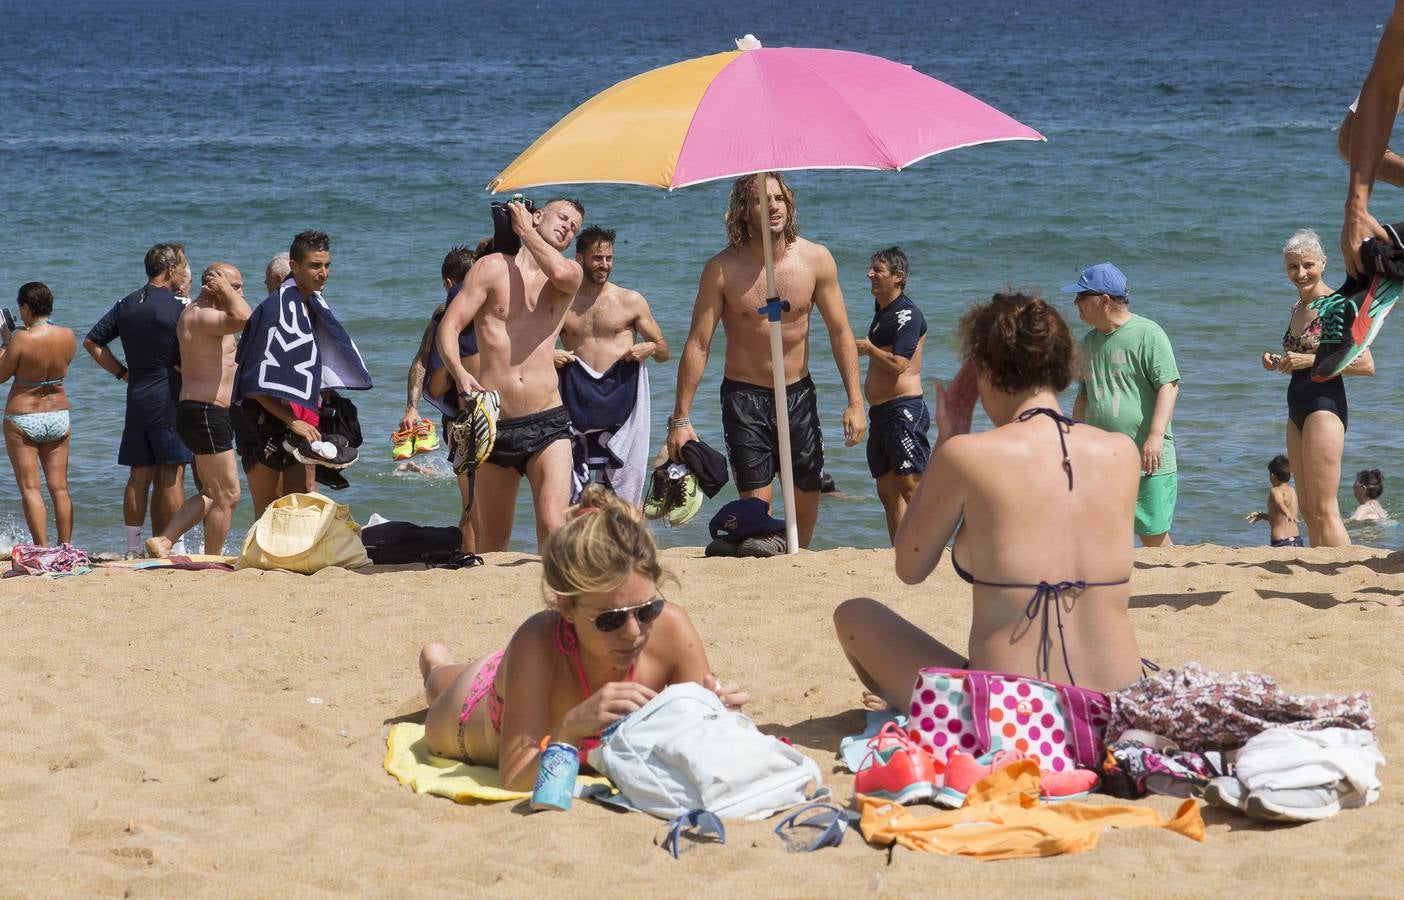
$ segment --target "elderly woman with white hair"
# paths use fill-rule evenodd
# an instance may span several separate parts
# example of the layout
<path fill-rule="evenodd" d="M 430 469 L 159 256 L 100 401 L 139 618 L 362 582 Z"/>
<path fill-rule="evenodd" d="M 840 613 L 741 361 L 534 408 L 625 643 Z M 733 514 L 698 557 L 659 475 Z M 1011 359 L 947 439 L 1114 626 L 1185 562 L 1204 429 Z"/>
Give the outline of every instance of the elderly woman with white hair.
<path fill-rule="evenodd" d="M 1349 421 L 1345 386 L 1341 377 L 1318 383 L 1310 375 L 1322 334 L 1322 323 L 1311 303 L 1333 291 L 1322 282 L 1327 260 L 1316 232 L 1301 228 L 1288 239 L 1283 248 L 1283 262 L 1289 280 L 1299 293 L 1283 340 L 1283 353 L 1264 352 L 1260 360 L 1264 369 L 1291 375 L 1287 395 L 1287 448 L 1292 471 L 1297 480 L 1299 502 L 1312 546 L 1343 546 L 1351 543 L 1340 514 L 1337 498 L 1345 433 Z M 1346 375 L 1373 375 L 1375 366 L 1367 349 L 1341 374 Z"/>

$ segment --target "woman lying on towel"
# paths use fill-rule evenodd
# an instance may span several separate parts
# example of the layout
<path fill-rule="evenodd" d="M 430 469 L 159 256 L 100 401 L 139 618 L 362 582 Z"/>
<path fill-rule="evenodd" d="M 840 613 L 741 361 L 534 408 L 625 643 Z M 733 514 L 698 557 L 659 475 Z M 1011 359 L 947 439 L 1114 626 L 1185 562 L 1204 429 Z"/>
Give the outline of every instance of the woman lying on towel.
<path fill-rule="evenodd" d="M 639 511 L 606 489 L 592 484 L 567 514 L 567 522 L 548 537 L 542 555 L 544 591 L 549 609 L 533 614 L 515 631 L 506 648 L 467 664 L 455 664 L 442 644 L 426 644 L 418 659 L 429 705 L 426 727 L 427 744 L 433 754 L 499 768 L 504 788 L 528 791 L 534 783 L 540 746 L 546 738 L 589 749 L 607 725 L 639 708 L 667 685 L 691 681 L 715 691 L 728 707 L 739 708 L 750 698 L 735 686 L 719 684 L 710 669 L 700 636 L 681 607 L 664 600 L 658 585 L 671 577 L 661 568 L 654 540 Z"/>
<path fill-rule="evenodd" d="M 1061 414 L 1058 397 L 1074 377 L 1075 349 L 1067 325 L 1056 310 L 1036 296 L 1006 293 L 971 308 L 958 325 L 964 365 L 948 389 L 936 385 L 936 449 L 894 538 L 896 573 L 907 585 L 922 582 L 937 566 L 953 533 L 951 565 L 972 587 L 973 611 L 967 658 L 875 600 L 857 597 L 840 605 L 834 615 L 839 642 L 866 689 L 867 706 L 905 709 L 919 668 L 931 666 L 1009 672 L 1106 691 L 1123 688 L 1140 677 L 1139 648 L 1127 613 L 1140 456 L 1132 439 L 1071 420 Z M 977 395 L 994 429 L 971 435 L 971 420 Z"/>

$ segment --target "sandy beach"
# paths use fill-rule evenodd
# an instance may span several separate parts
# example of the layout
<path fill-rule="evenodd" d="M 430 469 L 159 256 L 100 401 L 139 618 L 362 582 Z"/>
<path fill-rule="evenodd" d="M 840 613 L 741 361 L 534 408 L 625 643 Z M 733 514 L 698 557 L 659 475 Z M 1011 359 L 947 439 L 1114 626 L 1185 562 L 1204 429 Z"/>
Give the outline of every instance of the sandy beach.
<path fill-rule="evenodd" d="M 1207 808 L 1205 844 L 1159 830 L 1112 832 L 1088 855 L 990 864 L 869 847 L 853 834 L 838 849 L 786 855 L 768 823 L 729 823 L 727 845 L 702 847 L 675 861 L 656 847 L 661 822 L 579 801 L 567 815 L 524 815 L 525 803 L 467 806 L 410 792 L 382 768 L 388 721 L 422 714 L 424 704 L 414 657 L 423 641 L 441 640 L 465 658 L 500 647 L 521 619 L 541 605 L 535 557 L 498 553 L 473 570 L 328 570 L 311 577 L 262 572 L 98 571 L 70 579 L 12 578 L 0 582 L 0 724 L 10 741 L 0 753 L 0 896 L 522 895 L 677 896 L 689 891 L 747 897 L 974 895 L 1003 896 L 1066 892 L 1158 896 L 1244 894 L 1394 896 L 1404 869 L 1404 796 L 1387 767 L 1382 799 L 1374 806 L 1301 827 L 1270 826 Z M 1372 691 L 1382 750 L 1393 761 L 1400 752 L 1404 695 L 1395 637 L 1404 632 L 1404 558 L 1376 550 L 1242 550 L 1205 545 L 1137 553 L 1131 604 L 1144 655 L 1167 665 L 1196 660 L 1212 668 L 1266 671 L 1292 691 Z M 697 549 L 673 549 L 664 558 L 682 584 L 666 590 L 698 623 L 716 673 L 753 691 L 752 718 L 816 759 L 840 802 L 852 800 L 852 776 L 835 773 L 838 740 L 862 729 L 858 686 L 836 646 L 828 616 L 838 601 L 864 593 L 883 599 L 948 642 L 963 646 L 970 613 L 968 589 L 944 565 L 925 585 L 904 587 L 891 572 L 891 551 L 844 549 L 762 560 L 704 559 Z M 1176 800 L 1142 800 L 1168 815 Z"/>

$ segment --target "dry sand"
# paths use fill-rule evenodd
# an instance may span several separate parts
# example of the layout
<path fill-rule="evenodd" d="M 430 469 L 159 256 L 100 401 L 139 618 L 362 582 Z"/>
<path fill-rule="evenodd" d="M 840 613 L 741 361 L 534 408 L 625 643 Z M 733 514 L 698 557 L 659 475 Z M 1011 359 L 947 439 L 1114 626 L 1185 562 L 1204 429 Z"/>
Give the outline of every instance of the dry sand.
<path fill-rule="evenodd" d="M 1012 896 L 1064 892 L 1142 896 L 1309 894 L 1399 896 L 1404 875 L 1404 794 L 1385 768 L 1383 797 L 1375 806 L 1302 827 L 1269 826 L 1207 808 L 1204 845 L 1158 830 L 1110 833 L 1091 854 L 987 864 L 870 847 L 852 834 L 839 849 L 787 856 L 767 823 L 729 823 L 727 846 L 699 848 L 676 862 L 656 847 L 658 820 L 578 802 L 568 814 L 525 816 L 523 803 L 471 807 L 411 793 L 382 769 L 386 721 L 423 710 L 415 653 L 424 641 L 440 640 L 465 657 L 501 647 L 516 624 L 540 605 L 539 563 L 529 555 L 499 554 L 484 568 L 464 571 L 328 570 L 310 578 L 286 574 L 103 570 L 58 582 L 18 577 L 0 582 L 0 721 L 7 742 L 0 754 L 0 895 L 493 895 L 810 897 Z M 1241 550 L 1202 546 L 1138 552 L 1131 610 L 1146 657 L 1268 672 L 1293 691 L 1372 690 L 1385 756 L 1401 754 L 1404 559 L 1371 550 Z M 948 642 L 963 644 L 970 608 L 968 589 L 945 566 L 924 585 L 906 588 L 892 575 L 890 551 L 837 550 L 769 560 L 708 560 L 695 550 L 669 550 L 665 557 L 683 584 L 670 592 L 688 609 L 707 641 L 713 669 L 753 690 L 752 717 L 816 758 L 839 799 L 851 798 L 851 776 L 833 774 L 839 737 L 860 730 L 859 689 L 833 639 L 828 615 L 840 600 L 863 593 L 882 598 Z M 1144 800 L 1167 814 L 1176 801 Z"/>

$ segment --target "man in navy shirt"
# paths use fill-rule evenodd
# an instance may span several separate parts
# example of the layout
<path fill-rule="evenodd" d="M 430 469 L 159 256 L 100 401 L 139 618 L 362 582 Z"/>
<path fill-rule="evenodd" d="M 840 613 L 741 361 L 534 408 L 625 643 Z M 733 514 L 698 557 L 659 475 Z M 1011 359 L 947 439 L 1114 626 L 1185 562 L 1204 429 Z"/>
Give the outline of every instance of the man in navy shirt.
<path fill-rule="evenodd" d="M 879 496 L 884 506 L 889 537 L 893 537 L 905 513 L 907 505 L 928 462 L 930 451 L 927 435 L 931 417 L 923 399 L 921 372 L 922 347 L 928 330 L 922 313 L 904 293 L 909 269 L 908 258 L 898 246 L 873 253 L 867 275 L 875 301 L 874 316 L 866 338 L 856 340 L 858 353 L 870 358 L 863 390 L 870 406 L 867 457 L 871 474 L 876 478 Z"/>
<path fill-rule="evenodd" d="M 176 433 L 175 423 L 181 380 L 178 368 L 180 361 L 176 324 L 185 306 L 171 289 L 183 278 L 187 264 L 183 245 L 176 243 L 158 243 L 149 249 L 144 260 L 148 281 L 143 287 L 119 300 L 88 333 L 83 346 L 104 370 L 127 384 L 125 423 L 117 463 L 131 468 L 122 503 L 129 555 L 141 554 L 140 531 L 150 497 L 152 535 L 161 533 L 183 500 L 184 469 L 193 457 Z M 118 360 L 108 345 L 115 339 L 121 340 L 127 363 Z"/>

